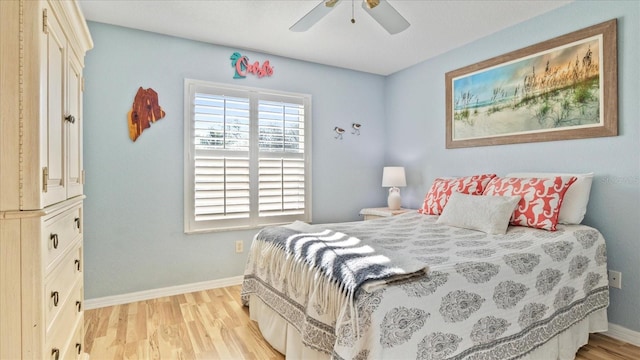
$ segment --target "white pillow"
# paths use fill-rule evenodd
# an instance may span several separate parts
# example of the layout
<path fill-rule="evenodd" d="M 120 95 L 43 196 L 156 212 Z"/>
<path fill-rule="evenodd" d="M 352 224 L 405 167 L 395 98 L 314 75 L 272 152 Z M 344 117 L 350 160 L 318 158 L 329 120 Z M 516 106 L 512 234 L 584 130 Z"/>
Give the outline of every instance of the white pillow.
<path fill-rule="evenodd" d="M 519 196 L 492 196 L 470 195 L 453 192 L 437 221 L 440 224 L 482 231 L 491 234 L 505 234 L 511 217 L 521 197 Z"/>
<path fill-rule="evenodd" d="M 564 224 L 580 224 L 586 213 L 587 205 L 589 200 L 590 190 L 594 172 L 582 174 L 556 173 L 515 173 L 507 174 L 506 177 L 529 178 L 527 177 L 550 178 L 558 176 L 575 176 L 577 179 L 566 191 L 560 210 L 558 222 Z"/>

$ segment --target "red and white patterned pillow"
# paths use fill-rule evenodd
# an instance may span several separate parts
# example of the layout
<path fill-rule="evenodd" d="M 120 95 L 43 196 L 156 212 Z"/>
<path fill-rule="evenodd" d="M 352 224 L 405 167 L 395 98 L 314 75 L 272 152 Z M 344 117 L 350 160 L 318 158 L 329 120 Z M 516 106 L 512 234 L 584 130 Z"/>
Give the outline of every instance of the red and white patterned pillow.
<path fill-rule="evenodd" d="M 441 178 L 436 178 L 425 198 L 423 205 L 417 212 L 428 215 L 437 215 L 441 214 L 449 198 L 453 192 L 457 192 L 465 194 L 476 195 L 481 195 L 489 181 L 497 175 L 495 174 L 484 174 L 478 175 L 449 179 Z"/>
<path fill-rule="evenodd" d="M 510 223 L 517 226 L 523 226 L 548 230 L 555 231 L 558 222 L 558 218 L 563 199 L 566 192 L 570 185 L 576 181 L 576 177 L 572 176 L 559 176 L 551 178 L 493 178 L 485 188 L 483 195 L 522 196 L 511 218 Z"/>

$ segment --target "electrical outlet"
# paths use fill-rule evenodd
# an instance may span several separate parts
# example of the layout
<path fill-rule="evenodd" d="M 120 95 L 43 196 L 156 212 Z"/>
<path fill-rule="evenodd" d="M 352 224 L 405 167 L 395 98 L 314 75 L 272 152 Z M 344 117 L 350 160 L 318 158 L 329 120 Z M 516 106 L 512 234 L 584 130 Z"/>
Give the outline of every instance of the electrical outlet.
<path fill-rule="evenodd" d="M 238 240 L 237 242 L 236 240 L 235 247 L 236 253 L 242 253 L 243 251 L 243 242 L 242 240 Z"/>
<path fill-rule="evenodd" d="M 609 286 L 615 288 L 621 289 L 621 272 L 610 270 L 608 272 L 608 278 Z"/>

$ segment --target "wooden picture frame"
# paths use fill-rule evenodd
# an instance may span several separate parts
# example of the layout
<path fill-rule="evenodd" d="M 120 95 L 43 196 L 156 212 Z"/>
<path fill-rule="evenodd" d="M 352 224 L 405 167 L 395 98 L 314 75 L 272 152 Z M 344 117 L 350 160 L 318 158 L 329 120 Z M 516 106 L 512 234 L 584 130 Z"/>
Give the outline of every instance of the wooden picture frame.
<path fill-rule="evenodd" d="M 446 100 L 446 148 L 455 148 L 613 136 L 618 135 L 617 62 L 617 20 L 614 19 L 446 73 L 445 78 Z"/>

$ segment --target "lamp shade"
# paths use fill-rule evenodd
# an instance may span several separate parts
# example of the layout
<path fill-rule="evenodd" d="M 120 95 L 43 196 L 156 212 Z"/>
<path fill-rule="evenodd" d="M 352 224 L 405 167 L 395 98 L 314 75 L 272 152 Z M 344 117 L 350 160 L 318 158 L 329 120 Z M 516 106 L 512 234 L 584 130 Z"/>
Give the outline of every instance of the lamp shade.
<path fill-rule="evenodd" d="M 405 173 L 404 167 L 384 167 L 383 172 L 382 187 L 402 187 L 406 186 L 406 182 Z"/>

